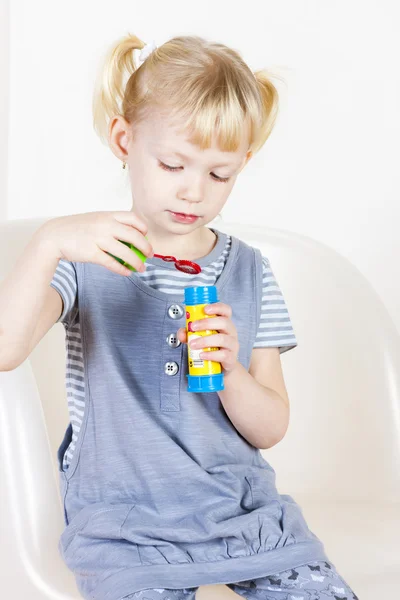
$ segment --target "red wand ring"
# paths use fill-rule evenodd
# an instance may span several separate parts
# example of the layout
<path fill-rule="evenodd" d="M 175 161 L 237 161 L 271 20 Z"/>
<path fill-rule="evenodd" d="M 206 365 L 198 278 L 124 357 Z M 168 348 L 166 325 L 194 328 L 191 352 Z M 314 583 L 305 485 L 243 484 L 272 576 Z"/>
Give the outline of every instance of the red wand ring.
<path fill-rule="evenodd" d="M 187 260 L 178 260 L 172 256 L 165 256 L 158 254 L 152 255 L 157 258 L 161 258 L 163 260 L 167 262 L 174 262 L 176 269 L 189 274 L 196 274 L 201 272 L 201 267 L 197 263 Z"/>

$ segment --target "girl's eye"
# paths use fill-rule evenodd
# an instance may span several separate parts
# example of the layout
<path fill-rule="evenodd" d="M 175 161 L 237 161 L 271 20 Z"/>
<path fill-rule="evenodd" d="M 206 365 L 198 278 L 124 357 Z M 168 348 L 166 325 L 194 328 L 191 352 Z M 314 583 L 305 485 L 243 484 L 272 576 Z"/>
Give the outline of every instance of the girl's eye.
<path fill-rule="evenodd" d="M 182 167 L 172 167 L 163 163 L 160 160 L 160 166 L 165 170 L 172 171 L 176 171 L 180 169 Z M 219 177 L 213 173 L 211 173 L 214 178 L 216 181 L 225 183 L 229 181 L 230 177 L 224 178 Z"/>

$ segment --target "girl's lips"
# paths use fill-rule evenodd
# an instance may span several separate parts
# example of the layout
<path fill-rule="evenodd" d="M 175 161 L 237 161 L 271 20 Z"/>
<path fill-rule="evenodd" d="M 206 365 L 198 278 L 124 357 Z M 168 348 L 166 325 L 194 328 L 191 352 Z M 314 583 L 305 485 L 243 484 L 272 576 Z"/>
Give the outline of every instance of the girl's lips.
<path fill-rule="evenodd" d="M 172 211 L 168 211 L 174 214 L 176 214 L 188 217 L 194 217 L 198 218 L 198 215 L 189 214 L 180 212 Z"/>
<path fill-rule="evenodd" d="M 171 211 L 169 211 L 174 219 L 179 222 L 182 223 L 194 223 L 199 217 L 195 215 L 187 215 L 184 213 L 179 213 Z"/>

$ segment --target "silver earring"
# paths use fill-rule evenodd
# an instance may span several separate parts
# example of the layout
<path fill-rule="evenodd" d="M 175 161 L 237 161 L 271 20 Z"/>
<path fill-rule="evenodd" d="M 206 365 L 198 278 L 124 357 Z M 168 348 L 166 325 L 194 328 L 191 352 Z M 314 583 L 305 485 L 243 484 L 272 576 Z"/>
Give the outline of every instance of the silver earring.
<path fill-rule="evenodd" d="M 126 167 L 126 163 L 124 162 L 123 161 L 122 169 L 125 169 Z"/>

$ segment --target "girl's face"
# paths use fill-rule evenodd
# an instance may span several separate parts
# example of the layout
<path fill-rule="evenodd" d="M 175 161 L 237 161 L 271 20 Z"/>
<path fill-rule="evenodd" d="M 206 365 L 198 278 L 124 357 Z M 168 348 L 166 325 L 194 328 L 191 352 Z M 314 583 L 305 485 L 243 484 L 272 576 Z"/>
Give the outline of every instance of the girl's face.
<path fill-rule="evenodd" d="M 172 123 L 159 114 L 139 125 L 133 138 L 131 132 L 131 126 L 120 116 L 114 117 L 110 130 L 110 141 L 114 153 L 129 166 L 129 171 L 133 202 L 132 210 L 146 222 L 150 234 L 157 238 L 165 238 L 167 234 L 181 235 L 190 233 L 211 221 L 220 213 L 232 189 L 238 175 L 251 156 L 247 137 L 242 140 L 240 148 L 235 152 L 222 152 L 216 145 L 214 139 L 212 147 L 203 151 L 189 142 L 179 122 Z M 199 216 L 194 222 L 189 224 L 177 222 L 171 212 L 183 213 Z"/>

